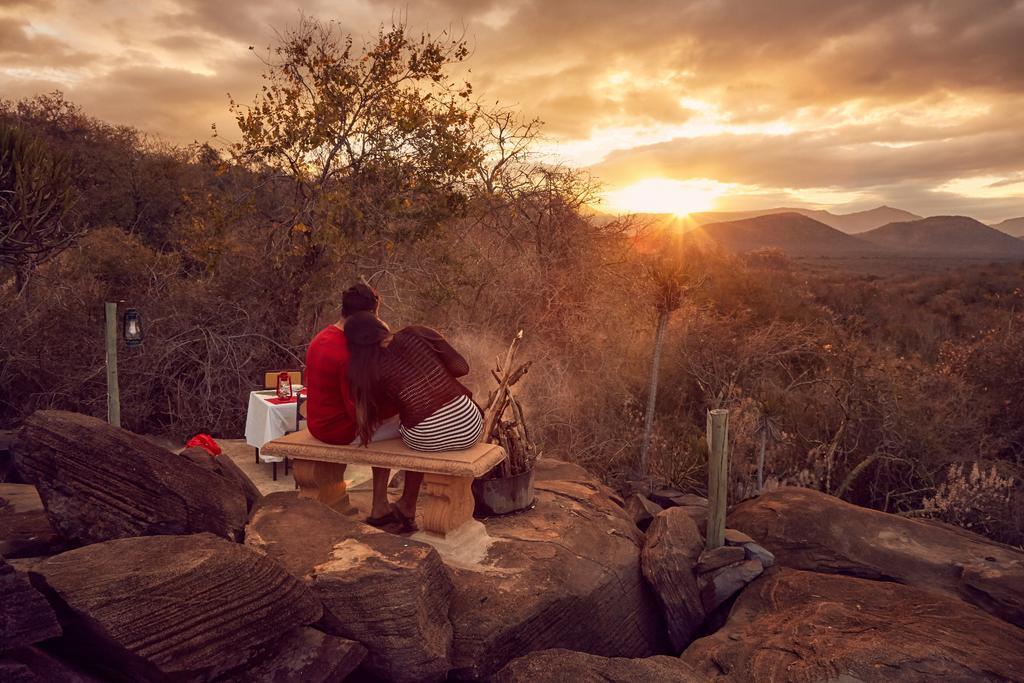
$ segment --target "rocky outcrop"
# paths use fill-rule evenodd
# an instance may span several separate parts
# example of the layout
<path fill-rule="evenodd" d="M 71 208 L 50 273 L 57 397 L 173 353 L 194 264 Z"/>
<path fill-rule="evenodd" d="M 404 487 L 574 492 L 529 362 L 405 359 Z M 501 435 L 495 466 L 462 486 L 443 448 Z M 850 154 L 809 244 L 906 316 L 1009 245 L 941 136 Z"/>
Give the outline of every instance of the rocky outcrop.
<path fill-rule="evenodd" d="M 624 658 L 610 658 L 562 649 L 552 649 L 532 653 L 512 661 L 491 679 L 492 683 L 635 683 L 701 683 L 704 679 L 689 666 L 677 658 L 665 656 L 632 659 Z"/>
<path fill-rule="evenodd" d="M 641 557 L 643 574 L 654 590 L 661 604 L 673 653 L 679 653 L 690 643 L 706 616 L 706 611 L 702 605 L 695 569 L 704 547 L 704 542 L 691 517 L 679 507 L 673 507 L 657 515 L 648 530 Z"/>
<path fill-rule="evenodd" d="M 25 647 L 0 653 L 0 681 L 7 683 L 104 683 L 107 682 L 56 658 L 36 647 Z"/>
<path fill-rule="evenodd" d="M 61 630 L 54 612 L 43 596 L 32 587 L 27 578 L 0 558 L 0 652 L 22 647 L 61 635 Z"/>
<path fill-rule="evenodd" d="M 662 508 L 642 494 L 638 493 L 634 493 L 627 498 L 625 502 L 625 510 L 633 519 L 638 528 L 644 531 L 648 529 L 655 516 L 661 512 Z"/>
<path fill-rule="evenodd" d="M 112 427 L 96 418 L 62 411 L 38 411 L 26 420 L 15 445 L 15 459 L 18 472 L 38 488 L 53 528 L 78 546 L 119 538 L 159 534 L 182 534 L 207 531 L 232 540 L 241 540 L 247 514 L 246 501 L 240 488 L 219 474 L 203 468 L 130 432 Z"/>
<path fill-rule="evenodd" d="M 68 548 L 68 544 L 52 527 L 35 487 L 27 484 L 0 484 L 0 556 L 10 559 L 16 558 L 46 556 L 58 553 Z"/>
<path fill-rule="evenodd" d="M 13 473 L 13 459 L 12 446 L 16 437 L 16 431 L 12 430 L 0 430 L 0 483 L 7 482 L 14 482 L 17 477 L 12 477 Z"/>
<path fill-rule="evenodd" d="M 1019 680 L 1024 668 L 1024 631 L 955 598 L 899 584 L 781 568 L 774 570 L 744 589 L 735 603 L 724 626 L 712 635 L 693 642 L 680 659 L 699 672 L 702 680 L 739 682 L 785 680 L 818 681 L 978 681 Z"/>
<path fill-rule="evenodd" d="M 342 681 L 358 667 L 366 655 L 367 649 L 357 642 L 326 634 L 313 628 L 301 627 L 290 632 L 278 641 L 255 665 L 249 666 L 244 670 L 222 679 L 223 683 L 250 683 L 254 681 L 261 683 L 333 683 Z"/>
<path fill-rule="evenodd" d="M 251 549 L 208 534 L 181 536 L 154 536 L 107 541 L 63 553 L 33 566 L 29 574 L 34 585 L 46 594 L 56 608 L 65 633 L 55 644 L 100 668 L 105 675 L 117 680 L 147 681 L 165 679 L 208 680 L 246 664 L 265 644 L 270 644 L 294 628 L 316 622 L 322 615 L 321 605 L 305 586 L 272 560 Z"/>
<path fill-rule="evenodd" d="M 443 679 L 451 667 L 452 626 L 448 616 L 453 585 L 436 550 L 428 545 L 388 533 L 351 520 L 312 499 L 299 499 L 295 493 L 277 493 L 266 496 L 257 506 L 247 529 L 246 544 L 280 561 L 292 574 L 303 579 L 324 605 L 325 617 L 320 627 L 334 634 L 363 643 L 370 652 L 364 664 L 367 671 L 389 681 L 419 681 Z"/>
<path fill-rule="evenodd" d="M 546 459 L 538 462 L 535 473 L 536 505 L 528 512 L 487 519 L 486 529 L 493 542 L 484 561 L 473 565 L 448 564 L 455 587 L 450 615 L 454 629 L 453 676 L 459 678 L 483 678 L 494 673 L 512 659 L 535 650 L 566 648 L 605 656 L 640 657 L 668 652 L 664 624 L 657 602 L 643 578 L 638 557 L 644 536 L 608 490 L 577 465 Z"/>
<path fill-rule="evenodd" d="M 781 488 L 740 504 L 729 514 L 729 525 L 747 533 L 772 552 L 781 565 L 793 568 L 899 582 L 956 596 L 1019 626 L 1024 626 L 1024 553 L 949 526 L 901 517 L 851 505 L 829 495 L 803 488 Z"/>

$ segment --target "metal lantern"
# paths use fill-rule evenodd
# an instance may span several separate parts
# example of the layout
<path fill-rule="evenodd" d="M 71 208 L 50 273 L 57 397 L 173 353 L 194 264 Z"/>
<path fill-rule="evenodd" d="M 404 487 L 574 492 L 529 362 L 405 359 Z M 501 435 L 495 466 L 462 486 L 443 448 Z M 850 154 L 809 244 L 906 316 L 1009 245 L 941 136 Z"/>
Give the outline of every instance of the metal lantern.
<path fill-rule="evenodd" d="M 124 315 L 123 324 L 123 337 L 127 347 L 136 347 L 141 345 L 144 337 L 143 323 L 139 312 L 135 309 L 127 309 Z"/>

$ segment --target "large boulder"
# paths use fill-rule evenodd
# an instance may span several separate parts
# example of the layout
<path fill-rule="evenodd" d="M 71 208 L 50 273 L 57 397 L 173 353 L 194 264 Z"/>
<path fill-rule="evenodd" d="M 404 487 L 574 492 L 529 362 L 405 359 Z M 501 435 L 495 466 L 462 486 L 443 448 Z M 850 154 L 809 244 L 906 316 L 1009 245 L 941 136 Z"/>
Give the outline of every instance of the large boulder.
<path fill-rule="evenodd" d="M 261 683 L 331 683 L 342 681 L 357 668 L 367 654 L 366 648 L 357 642 L 324 633 L 313 628 L 301 627 L 288 633 L 272 647 L 265 650 L 261 659 L 241 672 L 236 672 L 222 679 L 223 683 L 250 683 L 255 681 Z"/>
<path fill-rule="evenodd" d="M 1024 626 L 1024 553 L 968 532 L 941 524 L 905 518 L 852 505 L 829 495 L 803 488 L 781 488 L 740 504 L 729 514 L 729 525 L 750 535 L 774 554 L 781 565 L 799 569 L 887 580 L 943 592 L 958 597 L 1019 626 Z"/>
<path fill-rule="evenodd" d="M 203 468 L 214 472 L 239 488 L 245 497 L 248 512 L 262 497 L 262 493 L 245 472 L 226 453 L 215 457 L 203 448 L 194 447 L 184 449 L 180 455 Z"/>
<path fill-rule="evenodd" d="M 40 498 L 34 486 L 27 484 L 1 483 L 0 488 L 0 555 L 8 559 L 13 558 L 35 557 L 55 554 L 68 548 L 68 543 L 55 531 L 50 523 Z"/>
<path fill-rule="evenodd" d="M 648 530 L 641 556 L 643 575 L 653 588 L 662 608 L 673 653 L 679 653 L 690 643 L 706 616 L 695 572 L 695 568 L 704 548 L 704 542 L 692 518 L 680 507 L 670 507 L 655 517 Z M 741 550 L 739 559 L 744 559 Z"/>
<path fill-rule="evenodd" d="M 550 649 L 536 652 L 514 660 L 490 679 L 492 683 L 634 683 L 701 683 L 704 679 L 688 665 L 675 657 L 659 656 L 632 659 L 626 658 L 610 658 L 562 649 Z"/>
<path fill-rule="evenodd" d="M 56 616 L 44 597 L 30 585 L 28 578 L 16 570 L 0 557 L 0 652 L 15 649 L 61 635 L 61 629 Z"/>
<path fill-rule="evenodd" d="M 486 519 L 486 530 L 493 542 L 484 560 L 477 563 L 448 562 L 455 587 L 450 616 L 454 628 L 453 677 L 478 679 L 491 675 L 512 659 L 536 650 L 564 648 L 613 657 L 643 657 L 668 652 L 664 624 L 656 599 L 642 577 L 639 558 L 643 535 L 609 490 L 578 466 L 546 458 L 538 463 L 535 471 L 536 507 L 521 513 Z"/>
<path fill-rule="evenodd" d="M 104 542 L 69 551 L 32 566 L 30 579 L 55 605 L 66 635 L 55 643 L 72 655 L 83 658 L 116 680 L 150 681 L 166 679 L 209 680 L 243 665 L 255 657 L 263 645 L 270 644 L 294 628 L 318 621 L 323 609 L 308 589 L 276 562 L 249 548 L 206 533 L 197 535 L 140 537 Z"/>
<path fill-rule="evenodd" d="M 20 474 L 30 480 L 39 491 L 53 527 L 77 546 L 133 536 L 210 532 L 232 540 L 241 540 L 247 515 L 246 498 L 239 486 L 225 477 L 155 445 L 144 438 L 91 417 L 63 411 L 38 411 L 26 420 L 15 445 L 16 465 Z"/>
<path fill-rule="evenodd" d="M 313 500 L 299 497 L 293 493 L 268 494 L 257 506 L 247 529 L 246 543 L 281 562 L 291 573 L 304 580 L 324 605 L 325 615 L 321 628 L 340 636 L 363 643 L 370 652 L 363 666 L 369 673 L 391 681 L 443 680 L 451 666 L 452 626 L 448 618 L 453 584 L 435 548 L 358 523 Z"/>
<path fill-rule="evenodd" d="M 803 681 L 986 681 L 1019 680 L 1024 669 L 1024 631 L 955 598 L 899 584 L 781 568 L 768 573 L 747 587 L 735 602 L 725 625 L 712 635 L 695 641 L 680 658 L 701 674 L 703 680 L 752 681 L 796 680 Z"/>

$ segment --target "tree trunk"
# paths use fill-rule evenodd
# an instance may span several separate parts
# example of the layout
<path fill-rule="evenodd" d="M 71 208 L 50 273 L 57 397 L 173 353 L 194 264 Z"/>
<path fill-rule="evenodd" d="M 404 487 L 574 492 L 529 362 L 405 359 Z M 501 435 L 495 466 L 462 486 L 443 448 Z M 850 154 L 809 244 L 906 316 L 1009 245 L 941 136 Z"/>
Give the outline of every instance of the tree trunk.
<path fill-rule="evenodd" d="M 763 473 L 767 436 L 767 428 L 761 432 L 761 438 L 760 449 L 757 466 L 757 491 L 760 496 L 763 489 Z"/>
<path fill-rule="evenodd" d="M 668 310 L 662 310 L 659 315 L 658 324 L 655 340 L 652 362 L 648 396 L 641 447 L 640 460 L 640 474 L 646 478 L 648 472 L 648 459 L 650 442 L 653 426 L 660 367 L 660 361 L 664 344 L 664 338 L 669 315 Z"/>

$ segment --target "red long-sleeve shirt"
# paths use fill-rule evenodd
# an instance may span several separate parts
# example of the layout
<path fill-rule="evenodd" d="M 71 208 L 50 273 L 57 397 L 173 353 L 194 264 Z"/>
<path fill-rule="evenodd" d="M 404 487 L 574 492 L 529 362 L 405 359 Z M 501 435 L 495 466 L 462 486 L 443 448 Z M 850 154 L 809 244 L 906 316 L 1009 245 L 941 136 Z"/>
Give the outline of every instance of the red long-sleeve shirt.
<path fill-rule="evenodd" d="M 351 397 L 348 375 L 350 356 L 344 332 L 335 325 L 330 325 L 318 333 L 311 342 L 306 353 L 305 384 L 307 395 L 307 423 L 310 433 L 319 440 L 329 444 L 348 445 L 354 441 L 358 432 L 354 403 Z M 384 420 L 396 415 L 398 411 L 394 405 L 385 399 L 379 408 L 379 419 Z"/>
<path fill-rule="evenodd" d="M 347 372 L 350 356 L 344 332 L 335 325 L 330 325 L 318 333 L 309 345 L 306 356 L 305 383 L 307 390 L 307 416 L 309 432 L 316 438 L 327 443 L 343 445 L 351 444 L 357 434 L 357 428 L 354 405 L 351 399 Z"/>

